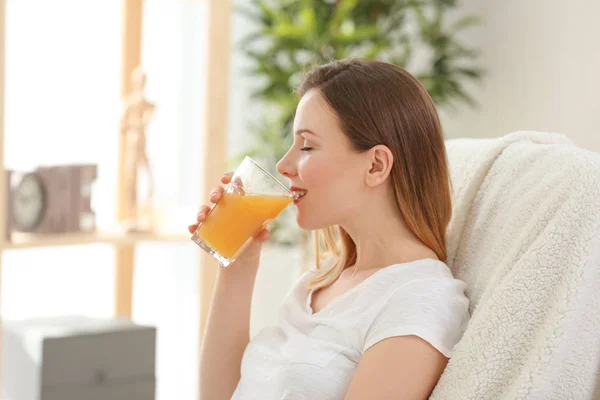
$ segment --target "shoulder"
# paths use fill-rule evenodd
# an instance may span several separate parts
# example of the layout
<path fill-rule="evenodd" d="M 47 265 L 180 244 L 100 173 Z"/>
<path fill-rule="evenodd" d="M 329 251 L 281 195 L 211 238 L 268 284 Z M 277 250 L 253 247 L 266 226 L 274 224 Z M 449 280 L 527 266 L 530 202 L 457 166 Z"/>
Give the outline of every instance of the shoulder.
<path fill-rule="evenodd" d="M 390 271 L 385 278 L 391 283 L 383 302 L 389 303 L 393 306 L 401 306 L 405 313 L 420 313 L 424 311 L 437 312 L 450 312 L 455 313 L 468 310 L 469 301 L 465 293 L 466 285 L 463 281 L 455 278 L 446 264 L 440 260 L 426 259 L 409 265 L 405 268 L 399 267 Z"/>
<path fill-rule="evenodd" d="M 424 290 L 428 293 L 449 294 L 455 292 L 463 293 L 465 289 L 465 283 L 455 278 L 449 268 L 444 262 L 434 259 L 420 259 L 412 262 L 397 264 L 386 267 L 374 274 L 368 279 L 372 279 L 377 292 L 383 300 L 395 296 L 407 296 L 414 292 L 422 294 Z"/>
<path fill-rule="evenodd" d="M 395 336 L 415 335 L 424 339 L 446 356 L 450 356 L 453 347 L 460 339 L 465 329 L 469 319 L 469 301 L 465 293 L 466 284 L 460 280 L 455 279 L 445 263 L 435 260 L 423 260 L 423 262 L 413 263 L 407 268 L 398 268 L 391 270 L 385 277 L 390 284 L 386 286 L 385 294 L 381 296 L 372 321 L 368 331 L 364 350 L 385 338 Z"/>
<path fill-rule="evenodd" d="M 385 268 L 388 268 L 396 274 L 407 278 L 420 279 L 426 279 L 430 278 L 437 279 L 453 279 L 452 273 L 447 265 L 442 261 L 436 259 L 426 258 L 427 259 L 422 259 L 411 262 L 392 265 Z"/>

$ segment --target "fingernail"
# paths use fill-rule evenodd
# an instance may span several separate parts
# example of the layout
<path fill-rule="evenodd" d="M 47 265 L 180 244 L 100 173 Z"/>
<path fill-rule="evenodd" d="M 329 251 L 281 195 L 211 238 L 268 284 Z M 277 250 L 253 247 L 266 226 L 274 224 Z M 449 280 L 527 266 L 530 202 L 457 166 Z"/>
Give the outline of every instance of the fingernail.
<path fill-rule="evenodd" d="M 203 213 L 199 213 L 197 216 L 197 218 L 204 218 L 205 216 L 205 214 Z"/>

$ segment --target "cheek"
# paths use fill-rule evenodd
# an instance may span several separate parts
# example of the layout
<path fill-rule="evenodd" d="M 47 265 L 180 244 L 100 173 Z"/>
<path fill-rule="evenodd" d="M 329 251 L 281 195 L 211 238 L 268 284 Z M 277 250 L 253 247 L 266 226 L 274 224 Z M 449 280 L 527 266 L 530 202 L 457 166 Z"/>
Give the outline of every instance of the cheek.
<path fill-rule="evenodd" d="M 330 164 L 316 158 L 312 158 L 305 161 L 298 166 L 298 173 L 306 189 L 310 191 L 320 191 L 328 186 L 334 178 L 336 172 L 333 167 L 332 169 Z"/>
<path fill-rule="evenodd" d="M 305 202 L 298 207 L 298 224 L 305 229 L 317 229 L 336 224 L 354 208 L 352 193 L 356 193 L 358 179 L 351 166 L 340 162 L 334 162 L 330 160 L 321 160 L 314 158 L 298 165 L 298 172 L 303 185 L 310 192 Z"/>

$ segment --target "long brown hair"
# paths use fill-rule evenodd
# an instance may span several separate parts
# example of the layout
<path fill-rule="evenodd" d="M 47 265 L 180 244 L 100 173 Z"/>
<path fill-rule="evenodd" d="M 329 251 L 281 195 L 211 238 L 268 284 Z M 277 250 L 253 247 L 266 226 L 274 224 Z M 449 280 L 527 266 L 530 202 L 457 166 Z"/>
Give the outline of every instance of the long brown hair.
<path fill-rule="evenodd" d="M 311 89 L 318 89 L 329 105 L 339 118 L 341 129 L 350 140 L 356 152 L 366 151 L 377 145 L 385 145 L 391 150 L 394 159 L 390 177 L 393 185 L 398 209 L 409 229 L 444 262 L 447 258 L 445 234 L 452 212 L 451 191 L 444 138 L 437 111 L 429 94 L 416 78 L 398 66 L 380 61 L 354 59 L 329 62 L 306 73 L 298 90 L 301 96 Z M 308 285 L 314 288 L 325 287 L 334 282 L 345 268 L 356 262 L 356 246 L 344 229 L 338 226 L 330 226 L 321 232 L 315 231 L 316 265 L 322 272 Z M 325 269 L 321 269 L 322 250 L 332 256 L 336 263 Z"/>

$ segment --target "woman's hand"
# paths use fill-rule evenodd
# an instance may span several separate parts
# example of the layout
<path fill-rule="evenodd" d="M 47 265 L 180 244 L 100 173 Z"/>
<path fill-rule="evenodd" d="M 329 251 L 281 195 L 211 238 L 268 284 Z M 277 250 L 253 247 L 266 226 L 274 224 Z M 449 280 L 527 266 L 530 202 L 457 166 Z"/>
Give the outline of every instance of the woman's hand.
<path fill-rule="evenodd" d="M 257 267 L 260 253 L 261 245 L 269 239 L 270 235 L 268 229 L 263 229 L 257 233 L 250 244 L 236 260 L 233 264 L 236 264 L 243 259 L 247 262 L 256 263 Z M 212 207 L 208 205 L 201 206 L 197 215 L 196 222 L 188 226 L 189 233 L 195 232 L 198 227 L 206 218 Z M 209 198 L 211 203 L 216 204 L 223 196 L 225 189 L 221 186 L 217 186 L 211 190 Z M 231 182 L 233 174 L 232 172 L 228 172 L 221 177 L 221 182 L 225 185 Z"/>

